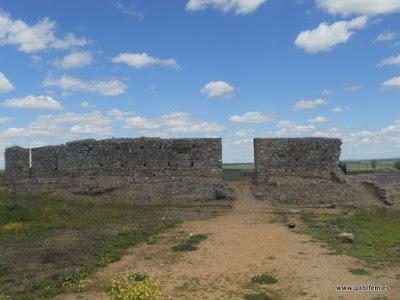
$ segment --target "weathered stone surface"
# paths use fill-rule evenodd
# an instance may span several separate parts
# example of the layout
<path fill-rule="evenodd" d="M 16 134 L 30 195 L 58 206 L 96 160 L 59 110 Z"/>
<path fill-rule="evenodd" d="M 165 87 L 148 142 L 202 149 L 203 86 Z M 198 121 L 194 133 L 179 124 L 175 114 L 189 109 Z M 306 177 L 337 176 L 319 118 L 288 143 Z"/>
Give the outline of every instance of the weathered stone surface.
<path fill-rule="evenodd" d="M 392 169 L 385 170 L 381 170 L 371 173 L 352 175 L 348 176 L 350 183 L 355 184 L 360 183 L 364 184 L 368 186 L 374 191 L 381 201 L 388 205 L 394 206 L 396 208 L 400 208 L 400 170 Z"/>
<path fill-rule="evenodd" d="M 264 183 L 270 176 L 289 176 L 312 177 L 322 178 L 331 180 L 334 175 L 334 181 L 344 181 L 344 177 L 339 167 L 339 160 L 341 152 L 341 140 L 337 139 L 321 138 L 265 138 L 267 139 L 256 138 L 254 141 L 255 165 L 255 177 L 257 183 Z"/>
<path fill-rule="evenodd" d="M 6 177 L 8 184 L 15 192 L 24 193 L 56 191 L 64 191 L 75 194 L 97 195 L 112 194 L 131 198 L 140 203 L 160 203 L 220 199 L 233 199 L 232 191 L 222 182 L 222 152 L 221 139 L 178 139 L 138 138 L 136 139 L 83 140 L 60 145 L 35 148 L 31 150 L 17 147 L 7 148 L 6 153 Z M 29 158 L 31 154 L 31 168 L 29 164 Z"/>
<path fill-rule="evenodd" d="M 293 138 L 283 139 L 279 138 L 267 139 L 260 139 L 256 138 L 254 142 L 255 164 L 255 179 L 257 186 L 253 191 L 258 197 L 270 200 L 275 204 L 289 206 L 293 205 L 314 207 L 325 206 L 332 203 L 351 204 L 351 200 L 353 196 L 350 186 L 346 184 L 345 177 L 339 167 L 339 161 L 341 150 L 341 142 L 339 139 L 317 138 Z"/>

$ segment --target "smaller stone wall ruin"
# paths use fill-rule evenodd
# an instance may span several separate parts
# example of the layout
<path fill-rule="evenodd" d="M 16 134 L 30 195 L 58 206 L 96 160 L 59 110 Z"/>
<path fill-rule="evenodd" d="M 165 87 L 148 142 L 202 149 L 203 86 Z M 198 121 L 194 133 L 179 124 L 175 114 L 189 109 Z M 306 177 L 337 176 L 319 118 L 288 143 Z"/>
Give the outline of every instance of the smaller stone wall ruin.
<path fill-rule="evenodd" d="M 339 163 L 342 143 L 340 139 L 318 138 L 255 138 L 254 143 L 255 169 L 255 178 L 257 183 L 261 183 L 272 176 L 287 176 L 316 177 L 330 179 L 336 174 L 340 174 Z"/>

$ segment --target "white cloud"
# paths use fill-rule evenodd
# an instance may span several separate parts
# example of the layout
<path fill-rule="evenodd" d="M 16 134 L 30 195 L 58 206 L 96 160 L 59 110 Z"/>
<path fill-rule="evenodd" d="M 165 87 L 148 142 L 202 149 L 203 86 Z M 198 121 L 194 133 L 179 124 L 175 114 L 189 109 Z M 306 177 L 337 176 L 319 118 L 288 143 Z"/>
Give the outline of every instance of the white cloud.
<path fill-rule="evenodd" d="M 262 123 L 272 121 L 274 118 L 274 114 L 268 114 L 260 112 L 248 112 L 242 115 L 234 115 L 230 117 L 230 121 L 236 123 Z"/>
<path fill-rule="evenodd" d="M 8 92 L 14 90 L 15 88 L 14 86 L 1 71 L 0 73 L 0 93 Z"/>
<path fill-rule="evenodd" d="M 381 61 L 381 62 L 376 66 L 381 67 L 389 65 L 400 65 L 400 55 L 396 56 L 389 57 Z"/>
<path fill-rule="evenodd" d="M 327 90 L 327 89 L 323 91 L 322 94 L 324 96 L 329 96 L 333 95 L 333 92 L 331 90 Z"/>
<path fill-rule="evenodd" d="M 299 125 L 295 123 L 288 120 L 283 120 L 278 122 L 277 126 L 279 130 L 278 130 L 277 134 L 280 135 L 292 135 L 296 136 L 301 135 L 305 133 L 313 131 L 316 129 L 314 125 Z"/>
<path fill-rule="evenodd" d="M 81 47 L 86 45 L 90 42 L 85 39 L 75 37 L 73 34 L 69 33 L 62 39 L 55 37 L 55 33 L 56 23 L 46 18 L 45 18 L 33 25 L 29 25 L 20 19 L 13 20 L 10 15 L 0 10 L 0 46 L 7 45 L 13 45 L 17 46 L 18 50 L 22 52 L 29 53 L 51 49 L 67 49 L 73 47 Z"/>
<path fill-rule="evenodd" d="M 0 125 L 2 125 L 12 121 L 14 119 L 10 117 L 0 117 Z"/>
<path fill-rule="evenodd" d="M 163 59 L 157 58 L 151 56 L 146 53 L 121 53 L 112 59 L 112 62 L 117 63 L 124 63 L 134 68 L 139 69 L 148 67 L 156 65 L 168 66 L 169 67 L 178 68 L 179 66 L 176 61 L 176 60 L 171 58 L 167 59 Z"/>
<path fill-rule="evenodd" d="M 348 106 L 344 107 L 336 107 L 332 109 L 332 112 L 339 113 L 341 113 L 350 109 L 349 108 Z"/>
<path fill-rule="evenodd" d="M 90 102 L 84 101 L 80 103 L 80 107 L 82 108 L 95 109 L 96 107 L 96 105 L 92 104 L 88 103 Z"/>
<path fill-rule="evenodd" d="M 232 11 L 238 15 L 242 15 L 251 13 L 257 10 L 262 4 L 266 2 L 266 0 L 189 0 L 186 5 L 186 10 L 190 11 L 194 11 L 203 10 L 209 7 L 220 10 L 226 12 Z"/>
<path fill-rule="evenodd" d="M 205 85 L 201 90 L 201 93 L 205 94 L 209 97 L 223 97 L 227 99 L 231 98 L 235 89 L 234 87 L 227 82 L 223 81 L 211 81 Z"/>
<path fill-rule="evenodd" d="M 110 80 L 106 81 L 100 80 L 95 80 L 85 81 L 81 79 L 72 77 L 70 76 L 64 75 L 58 79 L 47 77 L 43 82 L 43 86 L 46 87 L 57 86 L 66 91 L 78 92 L 93 93 L 97 93 L 101 94 L 105 96 L 114 96 L 119 95 L 124 93 L 127 86 L 119 80 Z"/>
<path fill-rule="evenodd" d="M 105 127 L 96 125 L 87 124 L 84 124 L 80 125 L 75 125 L 70 128 L 70 132 L 73 133 L 80 134 L 97 135 L 101 135 L 110 136 L 114 133 L 114 129 L 113 128 L 109 126 Z"/>
<path fill-rule="evenodd" d="M 67 55 L 61 60 L 55 60 L 53 64 L 58 68 L 65 69 L 74 69 L 81 68 L 92 63 L 93 59 L 92 55 L 91 53 L 87 51 L 82 51 L 84 52 L 71 52 L 73 53 Z"/>
<path fill-rule="evenodd" d="M 50 96 L 41 95 L 39 96 L 29 95 L 23 98 L 15 98 L 9 99 L 4 102 L 4 106 L 12 108 L 27 109 L 32 109 L 55 110 L 62 110 L 63 108 L 61 104 Z"/>
<path fill-rule="evenodd" d="M 149 120 L 143 117 L 138 116 L 134 116 L 134 117 L 127 118 L 125 121 L 125 127 L 128 128 L 139 130 L 143 130 L 156 129 L 160 128 L 162 125 L 159 123 L 153 120 Z"/>
<path fill-rule="evenodd" d="M 400 12 L 400 2 L 397 0 L 316 0 L 318 7 L 319 7 L 332 14 L 337 14 L 348 15 L 352 14 L 365 15 L 374 15 L 391 13 Z"/>
<path fill-rule="evenodd" d="M 118 109 L 115 108 L 113 109 L 107 113 L 108 116 L 115 120 L 120 121 L 124 121 L 126 117 L 129 117 L 135 115 L 131 112 L 128 112 L 122 111 Z"/>
<path fill-rule="evenodd" d="M 225 127 L 215 123 L 210 122 L 198 121 L 194 120 L 190 114 L 186 112 L 173 112 L 162 116 L 158 119 L 149 119 L 139 116 L 130 117 L 125 119 L 125 127 L 143 131 L 144 130 L 164 129 L 168 132 L 177 133 L 183 133 L 216 132 L 225 130 Z"/>
<path fill-rule="evenodd" d="M 234 136 L 239 137 L 244 137 L 254 135 L 254 131 L 255 132 L 253 129 L 243 129 L 236 131 L 234 134 Z"/>
<path fill-rule="evenodd" d="M 328 121 L 325 117 L 321 116 L 318 116 L 314 118 L 308 120 L 309 123 L 326 123 Z"/>
<path fill-rule="evenodd" d="M 67 113 L 55 115 L 42 115 L 25 127 L 17 128 L 10 128 L 0 133 L 0 138 L 14 139 L 23 138 L 31 138 L 38 137 L 56 139 L 62 137 L 63 140 L 70 140 L 85 137 L 91 137 L 95 136 L 102 137 L 107 137 L 112 135 L 112 129 L 109 125 L 112 120 L 98 112 L 81 114 L 77 113 Z"/>
<path fill-rule="evenodd" d="M 134 17 L 141 21 L 143 19 L 144 15 L 144 14 L 141 10 L 137 9 L 135 4 L 133 3 L 132 3 L 128 5 L 123 4 L 121 1 L 117 1 L 116 3 L 115 1 L 115 7 L 124 14 L 131 17 Z"/>
<path fill-rule="evenodd" d="M 392 78 L 384 82 L 383 85 L 386 88 L 400 88 L 400 77 L 395 77 L 393 78 Z"/>
<path fill-rule="evenodd" d="M 307 52 L 311 53 L 315 53 L 323 51 L 328 51 L 332 50 L 335 46 L 342 43 L 346 43 L 354 33 L 354 29 L 361 29 L 365 27 L 367 23 L 368 19 L 366 16 L 361 16 L 348 21 L 341 21 L 331 24 L 325 23 L 321 23 L 316 29 L 312 30 L 308 30 L 301 32 L 298 36 L 295 41 L 295 45 L 300 48 L 304 48 Z"/>
<path fill-rule="evenodd" d="M 398 33 L 394 32 L 386 31 L 388 32 L 383 32 L 378 35 L 375 41 L 376 42 L 386 42 L 394 40 L 398 37 Z"/>
<path fill-rule="evenodd" d="M 312 100 L 301 100 L 296 103 L 294 107 L 295 110 L 300 110 L 313 109 L 317 107 L 322 105 L 327 104 L 326 100 L 319 98 L 318 99 Z"/>

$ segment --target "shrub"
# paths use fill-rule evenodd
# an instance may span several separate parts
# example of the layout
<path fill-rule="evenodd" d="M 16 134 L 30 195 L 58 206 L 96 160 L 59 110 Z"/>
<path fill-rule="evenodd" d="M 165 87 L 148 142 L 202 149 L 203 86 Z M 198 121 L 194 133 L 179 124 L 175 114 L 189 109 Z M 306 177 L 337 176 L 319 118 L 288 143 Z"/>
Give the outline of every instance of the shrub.
<path fill-rule="evenodd" d="M 399 160 L 395 162 L 394 162 L 393 166 L 395 166 L 393 167 L 399 170 L 400 170 L 400 160 Z"/>
<path fill-rule="evenodd" d="M 87 278 L 87 274 L 83 273 L 77 273 L 70 276 L 64 278 L 63 287 L 69 288 L 73 288 L 74 292 L 79 293 L 83 292 L 86 287 L 91 284 L 91 280 Z"/>
<path fill-rule="evenodd" d="M 175 251 L 194 251 L 198 249 L 199 248 L 195 246 L 198 244 L 202 241 L 206 239 L 207 239 L 207 235 L 201 234 L 195 234 L 197 235 L 192 235 L 186 240 L 181 242 L 172 248 Z"/>
<path fill-rule="evenodd" d="M 11 297 L 1 292 L 0 293 L 0 300 L 11 300 Z"/>
<path fill-rule="evenodd" d="M 370 163 L 372 168 L 375 169 L 376 169 L 377 165 L 377 161 L 375 160 L 371 160 Z"/>
<path fill-rule="evenodd" d="M 21 232 L 24 228 L 23 223 L 19 222 L 12 222 L 8 223 L 3 226 L 3 230 L 8 233 L 16 233 Z"/>
<path fill-rule="evenodd" d="M 121 281 L 113 280 L 111 281 L 112 285 L 110 291 L 106 292 L 112 299 L 117 300 L 157 300 L 166 298 L 162 294 L 161 290 L 157 281 L 149 279 L 146 279 L 142 281 L 132 281 L 127 277 Z"/>
<path fill-rule="evenodd" d="M 260 274 L 262 275 L 258 275 L 251 278 L 251 280 L 253 283 L 264 284 L 272 284 L 277 282 L 278 280 L 274 277 L 272 275 L 266 274 Z"/>

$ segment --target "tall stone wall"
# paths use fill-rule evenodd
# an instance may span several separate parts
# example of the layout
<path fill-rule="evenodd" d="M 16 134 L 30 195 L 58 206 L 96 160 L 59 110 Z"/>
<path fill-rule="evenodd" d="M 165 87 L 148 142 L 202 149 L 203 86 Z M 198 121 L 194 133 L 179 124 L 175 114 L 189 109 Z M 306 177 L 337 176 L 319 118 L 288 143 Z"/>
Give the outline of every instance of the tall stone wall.
<path fill-rule="evenodd" d="M 5 173 L 7 182 L 12 189 L 17 192 L 53 191 L 62 190 L 75 193 L 92 194 L 109 192 L 129 188 L 133 194 L 140 190 L 144 192 L 148 189 L 148 195 L 154 198 L 158 195 L 163 198 L 174 197 L 178 196 L 180 191 L 192 199 L 201 198 L 211 199 L 221 193 L 218 189 L 225 189 L 222 180 L 222 147 L 221 139 L 170 139 L 148 138 L 130 139 L 83 140 L 55 146 L 50 146 L 28 149 L 17 147 L 7 148 L 5 154 L 6 169 Z M 190 195 L 193 190 L 201 191 L 196 196 Z"/>
<path fill-rule="evenodd" d="M 255 173 L 255 178 L 257 183 L 265 182 L 270 176 L 287 176 L 316 177 L 330 179 L 336 174 L 340 174 L 339 167 L 339 160 L 341 152 L 341 140 L 337 139 L 321 138 L 265 138 L 267 139 L 254 138 Z"/>
<path fill-rule="evenodd" d="M 184 177 L 222 178 L 221 139 L 170 139 L 148 138 L 133 139 L 85 140 L 68 143 L 64 145 L 39 147 L 31 149 L 31 168 L 29 172 L 29 149 L 14 147 L 6 149 L 6 174 L 8 179 L 19 178 L 49 178 L 71 176 L 91 176 L 95 175 L 112 176 L 129 176 L 138 181 L 146 181 L 150 179 L 160 179 L 165 180 L 169 178 Z"/>

